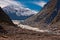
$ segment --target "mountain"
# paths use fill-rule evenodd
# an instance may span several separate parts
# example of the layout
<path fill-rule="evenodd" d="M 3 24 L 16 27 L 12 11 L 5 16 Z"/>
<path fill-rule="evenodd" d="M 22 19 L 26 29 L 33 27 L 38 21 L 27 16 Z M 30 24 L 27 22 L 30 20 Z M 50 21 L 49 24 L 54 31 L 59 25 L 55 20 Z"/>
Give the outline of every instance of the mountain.
<path fill-rule="evenodd" d="M 14 25 L 11 20 L 9 16 L 1 9 L 1 6 L 0 8 L 0 40 L 29 40 L 30 39 L 31 40 L 36 39 L 37 40 L 38 38 L 37 36 L 41 34 L 30 30 L 20 28 L 20 27 Z M 28 38 L 27 39 L 27 37 L 28 37 Z M 41 38 L 41 39 L 42 39 L 43 38 Z M 39 38 L 39 39 L 40 39 L 40 38 Z"/>
<path fill-rule="evenodd" d="M 36 31 L 32 31 L 33 29 L 32 30 L 22 29 L 22 28 L 25 28 L 22 26 L 22 28 L 19 27 L 15 25 L 15 24 L 11 21 L 10 17 L 0 8 L 0 40 L 60 40 L 60 36 L 59 36 L 60 34 L 52 34 L 52 32 L 51 33 L 49 32 L 49 33 L 44 32 L 44 33 L 38 32 L 38 31 L 36 32 Z M 59 11 L 58 11 L 58 15 L 53 20 L 52 22 L 53 24 L 51 24 L 51 27 L 52 27 L 52 25 L 58 25 L 59 27 L 60 19 L 59 18 L 60 18 L 59 14 L 60 15 Z M 37 30 L 36 28 L 34 28 L 35 30 Z M 42 30 L 41 31 L 43 32 Z M 4 34 L 2 35 L 2 34 Z M 53 0 L 54 1 L 54 0 Z M 60 2 L 59 3 L 60 3 Z M 57 20 L 56 20 L 57 19 Z M 58 23 L 58 24 L 57 23 Z M 24 25 L 25 26 L 25 25 Z M 28 29 L 29 29 L 29 28 Z M 39 30 L 39 29 L 38 29 Z"/>
<path fill-rule="evenodd" d="M 13 4 L 9 5 L 3 8 L 4 11 L 9 15 L 12 20 L 24 20 L 30 17 L 31 17 L 31 16 L 36 14 L 36 12 L 28 8 L 21 7 L 17 5 L 11 5 Z"/>
<path fill-rule="evenodd" d="M 58 15 L 60 15 L 59 10 L 60 12 L 60 0 L 50 0 L 44 7 L 38 14 L 34 15 L 31 17 L 27 19 L 23 22 L 22 23 L 22 24 L 29 25 L 33 27 L 38 27 L 44 29 L 49 28 L 47 27 L 53 23 L 57 23 L 58 20 L 60 20 L 60 16 Z"/>

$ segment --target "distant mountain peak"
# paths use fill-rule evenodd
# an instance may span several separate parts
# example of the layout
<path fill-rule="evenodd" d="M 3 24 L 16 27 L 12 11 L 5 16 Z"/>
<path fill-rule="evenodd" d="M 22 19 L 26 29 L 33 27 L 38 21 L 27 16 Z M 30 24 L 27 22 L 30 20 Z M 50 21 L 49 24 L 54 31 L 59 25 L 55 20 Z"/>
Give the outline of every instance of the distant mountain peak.
<path fill-rule="evenodd" d="M 23 20 L 33 15 L 37 14 L 37 12 L 28 8 L 21 7 L 16 5 L 9 5 L 3 8 L 3 10 L 9 15 L 12 20 Z"/>

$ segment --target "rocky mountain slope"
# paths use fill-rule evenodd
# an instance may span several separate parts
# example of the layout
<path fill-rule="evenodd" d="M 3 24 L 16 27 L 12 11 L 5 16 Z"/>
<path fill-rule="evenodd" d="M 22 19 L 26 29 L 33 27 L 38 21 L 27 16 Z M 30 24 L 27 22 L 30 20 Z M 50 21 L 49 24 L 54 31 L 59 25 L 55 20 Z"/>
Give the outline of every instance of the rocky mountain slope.
<path fill-rule="evenodd" d="M 6 30 L 6 32 L 10 32 L 8 30 L 12 31 L 12 28 L 14 30 L 15 29 L 15 25 L 11 20 L 9 16 L 3 11 L 1 7 L 0 8 L 0 28 L 1 30 L 0 31 L 4 33 L 5 33 Z M 4 30 L 5 30 L 5 31 L 4 31 Z"/>
<path fill-rule="evenodd" d="M 57 23 L 57 22 L 60 18 L 59 13 L 60 15 L 59 11 L 60 7 L 60 0 L 49 0 L 51 1 L 47 3 L 44 7 L 38 14 L 31 17 L 25 20 L 26 21 L 22 23 L 28 25 L 29 25 L 33 27 L 46 28 L 44 29 L 49 28 L 47 27 L 53 23 Z"/>
<path fill-rule="evenodd" d="M 5 13 L 1 8 L 0 6 L 0 24 L 6 23 L 5 24 L 7 23 L 10 24 L 13 24 L 9 16 L 6 14 Z"/>

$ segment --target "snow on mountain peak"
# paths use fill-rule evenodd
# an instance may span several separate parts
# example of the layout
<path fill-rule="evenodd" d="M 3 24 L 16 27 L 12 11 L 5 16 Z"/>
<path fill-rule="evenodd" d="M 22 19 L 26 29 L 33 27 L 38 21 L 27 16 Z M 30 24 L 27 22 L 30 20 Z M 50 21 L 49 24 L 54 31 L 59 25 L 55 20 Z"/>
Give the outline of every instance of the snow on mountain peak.
<path fill-rule="evenodd" d="M 19 2 L 17 2 L 13 0 L 0 0 L 0 5 L 7 14 L 13 19 L 14 17 L 14 19 L 18 18 L 18 19 L 22 17 L 23 19 L 23 17 L 26 18 L 30 17 L 31 16 L 36 14 L 37 12 L 34 10 L 30 10 L 32 9 L 27 8 L 22 4 Z"/>
<path fill-rule="evenodd" d="M 12 13 L 16 13 L 17 16 L 29 16 L 37 13 L 37 12 L 28 8 L 26 8 L 14 5 L 10 5 L 3 8 L 3 10 L 7 11 L 7 13 L 11 12 Z"/>

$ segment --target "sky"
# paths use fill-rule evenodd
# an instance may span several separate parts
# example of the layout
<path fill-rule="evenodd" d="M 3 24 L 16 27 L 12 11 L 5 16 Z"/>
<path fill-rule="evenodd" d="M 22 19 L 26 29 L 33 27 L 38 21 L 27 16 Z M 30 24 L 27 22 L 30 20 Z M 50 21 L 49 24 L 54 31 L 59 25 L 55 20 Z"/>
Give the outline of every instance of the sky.
<path fill-rule="evenodd" d="M 19 5 L 20 7 L 24 7 L 28 9 L 33 10 L 37 12 L 39 12 L 49 0 L 0 0 L 0 5 L 2 8 L 9 5 L 14 4 L 15 5 Z"/>
<path fill-rule="evenodd" d="M 33 10 L 40 11 L 42 7 L 43 9 L 44 5 L 50 0 L 15 0 L 18 1 L 24 5 L 26 5 L 24 6 Z"/>

